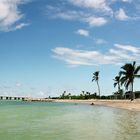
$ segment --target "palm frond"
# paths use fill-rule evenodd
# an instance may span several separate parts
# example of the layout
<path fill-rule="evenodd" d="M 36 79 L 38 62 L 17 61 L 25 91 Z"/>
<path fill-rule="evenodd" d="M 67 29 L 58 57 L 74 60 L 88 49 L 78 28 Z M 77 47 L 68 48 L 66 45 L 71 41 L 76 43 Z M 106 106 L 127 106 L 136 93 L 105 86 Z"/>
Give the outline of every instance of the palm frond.
<path fill-rule="evenodd" d="M 117 85 L 117 83 L 114 83 L 114 87 L 118 86 Z"/>
<path fill-rule="evenodd" d="M 121 86 L 125 84 L 127 81 L 127 76 L 126 78 L 125 76 L 120 79 Z"/>
<path fill-rule="evenodd" d="M 133 61 L 133 66 L 135 69 L 136 62 L 137 61 Z"/>
<path fill-rule="evenodd" d="M 126 72 L 124 71 L 120 71 L 119 74 L 120 76 L 125 75 L 126 75 Z"/>
<path fill-rule="evenodd" d="M 140 75 L 134 75 L 135 78 L 140 78 Z"/>
<path fill-rule="evenodd" d="M 134 74 L 137 74 L 140 70 L 140 66 L 137 66 L 135 70 Z"/>
<path fill-rule="evenodd" d="M 125 86 L 128 91 L 128 89 L 130 84 L 132 84 L 132 81 L 128 81 Z"/>

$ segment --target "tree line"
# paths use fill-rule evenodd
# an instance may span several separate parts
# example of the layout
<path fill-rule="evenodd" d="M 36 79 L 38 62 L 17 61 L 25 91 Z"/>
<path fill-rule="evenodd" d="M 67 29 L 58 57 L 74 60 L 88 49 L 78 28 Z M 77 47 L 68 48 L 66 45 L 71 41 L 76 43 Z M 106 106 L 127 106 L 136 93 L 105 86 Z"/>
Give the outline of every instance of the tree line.
<path fill-rule="evenodd" d="M 123 65 L 120 69 L 120 70 L 113 80 L 114 82 L 114 87 L 118 86 L 118 90 L 111 95 L 106 96 L 104 95 L 101 96 L 101 94 L 99 82 L 99 77 L 100 71 L 98 71 L 94 72 L 92 78 L 92 82 L 96 82 L 98 89 L 98 95 L 95 91 L 95 93 L 85 92 L 87 91 L 82 91 L 82 93 L 78 95 L 71 95 L 71 93 L 66 93 L 66 91 L 59 96 L 61 97 L 55 97 L 53 98 L 66 99 L 115 99 L 124 99 L 128 98 L 132 100 L 134 100 L 136 98 L 140 97 L 140 92 L 138 91 L 134 92 L 134 83 L 136 78 L 140 78 L 140 75 L 138 74 L 140 70 L 140 65 L 137 66 L 135 61 L 132 63 L 127 63 Z M 124 93 L 123 88 L 124 86 L 125 91 Z"/>

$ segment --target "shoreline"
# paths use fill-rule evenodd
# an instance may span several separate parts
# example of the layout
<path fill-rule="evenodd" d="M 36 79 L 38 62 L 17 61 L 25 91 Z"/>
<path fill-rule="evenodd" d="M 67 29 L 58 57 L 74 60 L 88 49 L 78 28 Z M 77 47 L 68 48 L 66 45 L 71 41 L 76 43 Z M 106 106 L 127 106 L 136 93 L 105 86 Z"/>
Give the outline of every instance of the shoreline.
<path fill-rule="evenodd" d="M 40 98 L 28 98 L 24 100 L 20 100 L 22 101 L 33 102 L 51 102 L 66 103 L 75 103 L 79 104 L 77 103 L 84 104 L 93 105 L 106 106 L 115 108 L 124 109 L 132 111 L 140 112 L 140 99 L 135 99 L 134 101 L 126 100 L 111 100 L 95 99 L 84 100 L 68 99 L 46 99 L 42 98 L 44 99 Z"/>
<path fill-rule="evenodd" d="M 83 100 L 74 100 L 68 99 L 70 100 L 66 99 L 56 99 L 52 101 L 54 102 L 69 103 L 80 103 L 87 104 L 91 105 L 93 103 L 95 105 L 99 105 L 111 107 L 123 109 L 126 109 L 132 111 L 136 111 L 140 112 L 140 99 L 135 99 L 134 101 L 126 100 L 101 100 L 97 99 Z"/>

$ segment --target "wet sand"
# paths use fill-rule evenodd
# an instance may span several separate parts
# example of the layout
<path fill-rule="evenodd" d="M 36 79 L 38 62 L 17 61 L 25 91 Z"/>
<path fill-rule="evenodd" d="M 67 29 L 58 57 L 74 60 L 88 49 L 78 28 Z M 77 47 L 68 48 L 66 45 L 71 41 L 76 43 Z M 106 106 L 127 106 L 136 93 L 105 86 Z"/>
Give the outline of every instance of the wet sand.
<path fill-rule="evenodd" d="M 95 99 L 87 100 L 62 100 L 58 99 L 60 100 L 54 100 L 54 102 L 58 102 L 73 103 L 83 103 L 91 105 L 93 103 L 95 105 L 100 105 L 113 107 L 118 108 L 125 109 L 133 111 L 140 111 L 140 99 L 137 99 L 133 101 L 127 100 L 99 100 Z"/>

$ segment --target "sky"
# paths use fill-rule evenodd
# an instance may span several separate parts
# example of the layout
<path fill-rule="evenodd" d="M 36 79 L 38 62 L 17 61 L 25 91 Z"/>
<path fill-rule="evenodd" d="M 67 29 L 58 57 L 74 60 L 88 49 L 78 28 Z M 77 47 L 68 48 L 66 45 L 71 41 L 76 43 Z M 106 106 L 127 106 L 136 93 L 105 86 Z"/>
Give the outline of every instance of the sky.
<path fill-rule="evenodd" d="M 117 75 L 122 65 L 126 63 L 131 63 L 135 60 L 139 66 L 140 62 L 140 0 L 0 0 L 0 95 L 19 96 L 46 97 L 51 96 L 58 96 L 64 92 L 62 91 L 68 91 L 66 93 L 79 94 L 83 91 L 88 91 L 92 93 L 97 92 L 97 84 L 91 82 L 92 78 L 92 73 L 96 71 L 100 71 L 99 83 L 101 88 L 101 95 L 110 95 L 118 89 L 113 87 L 113 78 Z M 138 80 L 136 80 L 134 86 L 135 90 L 140 90 Z"/>

